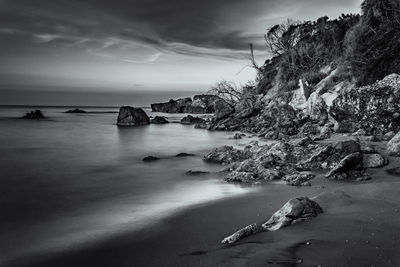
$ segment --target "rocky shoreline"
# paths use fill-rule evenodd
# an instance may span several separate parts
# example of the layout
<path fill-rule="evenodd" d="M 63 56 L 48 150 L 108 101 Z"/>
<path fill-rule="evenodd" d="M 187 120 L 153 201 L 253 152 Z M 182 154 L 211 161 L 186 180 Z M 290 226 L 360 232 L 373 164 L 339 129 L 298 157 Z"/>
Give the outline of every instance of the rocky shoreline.
<path fill-rule="evenodd" d="M 400 133 L 395 134 L 400 130 L 399 102 L 397 98 L 400 92 L 400 75 L 392 74 L 370 86 L 344 88 L 332 98 L 327 97 L 328 92 L 322 93 L 316 91 L 307 96 L 279 97 L 255 96 L 255 101 L 250 102 L 245 100 L 240 101 L 233 107 L 220 98 L 214 102 L 214 117 L 209 121 L 189 115 L 181 120 L 181 124 L 193 124 L 197 128 L 205 128 L 209 130 L 220 130 L 236 132 L 232 138 L 242 139 L 240 132 L 255 135 L 270 142 L 262 145 L 255 141 L 249 143 L 242 149 L 226 146 L 215 148 L 204 156 L 204 160 L 224 165 L 225 180 L 229 182 L 252 183 L 279 180 L 293 186 L 310 186 L 317 173 L 323 172 L 326 179 L 345 181 L 363 181 L 373 179 L 369 172 L 370 168 L 380 168 L 389 164 L 388 156 L 400 156 Z M 122 106 L 118 119 L 118 126 L 129 126 L 146 125 L 151 122 L 143 110 Z M 265 230 L 258 226 L 250 225 L 227 239 L 225 243 L 232 243 L 242 237 Z M 384 142 L 387 148 L 385 152 L 378 151 L 375 146 L 375 142 Z M 181 103 L 192 103 L 186 100 Z M 152 122 L 163 120 L 158 118 Z M 326 99 L 331 99 L 328 104 Z"/>

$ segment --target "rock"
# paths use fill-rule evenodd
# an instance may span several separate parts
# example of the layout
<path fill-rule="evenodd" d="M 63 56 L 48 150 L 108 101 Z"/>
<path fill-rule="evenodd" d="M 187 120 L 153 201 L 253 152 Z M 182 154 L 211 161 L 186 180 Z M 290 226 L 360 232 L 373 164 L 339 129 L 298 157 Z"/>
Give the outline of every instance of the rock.
<path fill-rule="evenodd" d="M 388 141 L 392 139 L 396 134 L 396 133 L 392 131 L 387 133 L 386 133 L 383 138 L 385 141 Z"/>
<path fill-rule="evenodd" d="M 319 92 L 313 92 L 308 99 L 306 104 L 307 110 L 307 114 L 313 121 L 317 121 L 322 125 L 327 121 L 328 117 L 327 106 L 324 100 L 318 93 Z"/>
<path fill-rule="evenodd" d="M 231 106 L 224 100 L 220 99 L 214 103 L 214 108 L 215 112 L 214 117 L 216 121 L 220 120 L 225 118 L 234 112 L 235 112 L 235 109 Z"/>
<path fill-rule="evenodd" d="M 34 111 L 29 112 L 31 113 L 26 113 L 26 115 L 21 118 L 25 119 L 29 119 L 34 120 L 45 119 L 45 118 L 41 111 L 40 110 L 36 110 Z"/>
<path fill-rule="evenodd" d="M 165 124 L 170 122 L 164 117 L 158 116 L 157 116 L 151 120 L 151 123 L 156 124 Z"/>
<path fill-rule="evenodd" d="M 142 161 L 146 162 L 150 162 L 160 160 L 160 158 L 153 156 L 148 156 L 142 159 L 144 160 Z"/>
<path fill-rule="evenodd" d="M 313 179 L 314 179 L 315 175 L 314 174 L 306 173 L 302 173 L 296 172 L 298 173 L 291 174 L 284 177 L 283 180 L 287 182 L 288 185 L 297 186 L 310 186 L 311 184 L 309 181 Z"/>
<path fill-rule="evenodd" d="M 194 117 L 190 115 L 189 115 L 185 117 L 181 120 L 181 124 L 187 125 L 196 124 L 201 124 L 207 122 L 203 119 L 198 117 Z"/>
<path fill-rule="evenodd" d="M 370 142 L 378 142 L 379 140 L 379 138 L 377 136 L 373 135 L 371 136 L 367 136 L 365 137 L 365 141 Z"/>
<path fill-rule="evenodd" d="M 185 108 L 185 113 L 201 114 L 210 113 L 214 113 L 215 111 L 215 102 L 223 99 L 218 96 L 214 95 L 195 95 L 193 98 L 193 102 Z"/>
<path fill-rule="evenodd" d="M 194 127 L 194 128 L 199 129 L 207 129 L 208 127 L 207 123 L 205 122 L 201 123 L 196 123 Z"/>
<path fill-rule="evenodd" d="M 359 171 L 363 170 L 363 156 L 361 153 L 357 152 L 348 155 L 341 160 L 326 176 L 326 178 L 341 180 L 346 179 L 352 174 L 359 174 Z"/>
<path fill-rule="evenodd" d="M 375 154 L 364 154 L 363 157 L 363 167 L 366 168 L 377 168 L 382 167 L 388 164 L 388 160 L 384 157 L 381 155 L 377 153 L 373 153 Z"/>
<path fill-rule="evenodd" d="M 233 139 L 237 139 L 235 140 L 239 139 L 243 139 L 242 138 L 241 134 L 237 133 L 235 133 L 233 137 Z"/>
<path fill-rule="evenodd" d="M 324 212 L 317 202 L 313 201 L 306 197 L 301 197 L 289 200 L 283 207 L 273 214 L 271 218 L 266 222 L 260 226 L 257 224 L 252 224 L 243 228 L 231 235 L 223 239 L 222 242 L 224 244 L 232 244 L 236 242 L 245 237 L 262 232 L 267 231 L 275 231 L 287 226 L 305 221 L 317 216 L 319 214 Z"/>
<path fill-rule="evenodd" d="M 224 146 L 222 147 L 213 149 L 213 150 L 206 155 L 202 158 L 206 161 L 220 163 L 226 163 L 224 164 L 231 163 L 237 161 L 244 160 L 245 158 L 245 154 L 243 151 L 236 149 L 231 146 Z"/>
<path fill-rule="evenodd" d="M 124 106 L 120 108 L 118 117 L 117 121 L 117 125 L 120 126 L 139 126 L 146 125 L 150 124 L 150 120 L 146 113 L 140 108 L 135 108 L 128 106 Z"/>
<path fill-rule="evenodd" d="M 195 156 L 195 154 L 187 153 L 179 153 L 174 157 L 186 157 Z"/>
<path fill-rule="evenodd" d="M 387 148 L 386 150 L 389 156 L 400 157 L 400 130 L 387 144 Z"/>
<path fill-rule="evenodd" d="M 398 111 L 400 110 L 400 75 L 396 74 L 391 74 L 382 80 L 367 86 L 342 91 L 340 95 L 334 100 L 330 110 L 330 114 L 336 121 L 341 122 L 344 120 L 348 120 L 359 124 L 368 134 L 383 134 L 392 131 L 396 132 L 400 130 L 400 115 Z"/>
<path fill-rule="evenodd" d="M 330 138 L 333 132 L 332 128 L 328 125 L 324 125 L 320 130 L 320 133 L 319 138 L 322 139 L 326 139 Z"/>
<path fill-rule="evenodd" d="M 189 107 L 192 103 L 192 99 L 189 97 L 185 98 L 183 98 L 175 100 L 171 99 L 169 102 L 163 103 L 157 103 L 151 104 L 151 107 L 153 112 L 172 113 L 184 113 L 188 105 Z"/>
<path fill-rule="evenodd" d="M 173 100 L 172 98 L 169 102 L 151 104 L 152 112 L 173 113 L 186 113 L 199 114 L 212 113 L 216 110 L 214 108 L 216 100 L 217 101 L 222 99 L 215 95 L 195 95 L 192 100 L 190 97 Z"/>
<path fill-rule="evenodd" d="M 78 109 L 70 110 L 69 110 L 64 113 L 74 113 L 78 114 L 87 113 L 87 112 L 83 110 L 76 108 Z"/>
<path fill-rule="evenodd" d="M 336 143 L 334 147 L 336 151 L 337 150 L 340 151 L 342 155 L 347 155 L 352 153 L 359 152 L 361 151 L 361 147 L 358 140 L 359 139 L 353 140 L 349 139 L 351 140 L 338 141 L 340 142 Z"/>
<path fill-rule="evenodd" d="M 198 171 L 190 170 L 186 172 L 187 175 L 194 176 L 205 175 L 211 173 L 207 171 Z"/>
<path fill-rule="evenodd" d="M 358 129 L 359 127 L 359 125 L 355 122 L 352 120 L 343 120 L 341 121 L 337 121 L 335 122 L 333 130 L 337 133 L 352 133 Z"/>
<path fill-rule="evenodd" d="M 367 134 L 365 130 L 361 129 L 359 129 L 359 130 L 353 133 L 352 135 L 355 136 L 365 136 Z"/>
<path fill-rule="evenodd" d="M 262 225 L 263 229 L 270 231 L 274 231 L 293 224 L 305 221 L 317 216 L 319 214 L 324 212 L 318 203 L 306 197 L 300 197 L 289 200 L 281 209 L 274 213 L 268 221 Z"/>

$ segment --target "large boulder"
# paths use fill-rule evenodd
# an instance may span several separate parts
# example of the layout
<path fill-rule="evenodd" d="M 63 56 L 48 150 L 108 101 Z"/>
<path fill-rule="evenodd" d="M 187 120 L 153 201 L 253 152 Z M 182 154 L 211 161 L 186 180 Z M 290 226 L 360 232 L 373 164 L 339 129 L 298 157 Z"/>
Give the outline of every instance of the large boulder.
<path fill-rule="evenodd" d="M 140 108 L 135 108 L 128 106 L 124 106 L 120 108 L 119 113 L 117 120 L 117 125 L 120 126 L 139 126 L 146 125 L 150 124 L 150 120 L 146 113 Z"/>
<path fill-rule="evenodd" d="M 340 180 L 346 179 L 350 177 L 351 176 L 359 176 L 361 171 L 363 170 L 363 156 L 361 153 L 357 152 L 348 155 L 341 160 L 334 168 L 330 170 L 326 176 L 326 178 Z"/>
<path fill-rule="evenodd" d="M 181 124 L 189 125 L 194 124 L 200 124 L 205 123 L 205 120 L 201 118 L 192 116 L 190 115 L 187 116 L 181 119 Z"/>
<path fill-rule="evenodd" d="M 26 119 L 30 119 L 34 120 L 45 119 L 45 117 L 44 116 L 40 110 L 34 110 L 36 111 L 32 111 L 28 113 L 21 118 Z"/>
<path fill-rule="evenodd" d="M 313 121 L 317 121 L 322 124 L 323 124 L 327 121 L 328 117 L 327 106 L 323 98 L 316 92 L 315 92 L 310 95 L 310 96 L 307 101 L 306 106 L 307 114 Z"/>
<path fill-rule="evenodd" d="M 235 109 L 224 100 L 222 99 L 218 100 L 214 103 L 214 108 L 215 112 L 214 117 L 217 121 L 227 117 L 228 116 L 234 112 L 235 112 Z"/>
<path fill-rule="evenodd" d="M 400 157 L 400 130 L 387 144 L 387 152 L 389 156 L 391 156 Z"/>
<path fill-rule="evenodd" d="M 349 121 L 355 123 L 360 124 L 358 128 L 362 128 L 371 134 L 384 134 L 390 131 L 394 131 L 396 132 L 400 130 L 400 75 L 396 74 L 392 74 L 377 82 L 371 85 L 366 86 L 343 91 L 334 101 L 330 110 L 330 114 L 334 119 L 340 123 L 343 121 Z M 347 122 L 347 126 L 352 123 Z M 346 126 L 347 129 L 352 127 Z"/>

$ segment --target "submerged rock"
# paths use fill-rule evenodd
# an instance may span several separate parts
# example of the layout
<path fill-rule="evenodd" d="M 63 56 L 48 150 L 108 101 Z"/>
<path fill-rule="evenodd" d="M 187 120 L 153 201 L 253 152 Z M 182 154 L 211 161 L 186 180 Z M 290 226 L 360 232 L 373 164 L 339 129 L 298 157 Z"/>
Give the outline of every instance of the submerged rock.
<path fill-rule="evenodd" d="M 222 242 L 224 244 L 232 244 L 236 242 L 245 237 L 262 232 L 267 231 L 275 231 L 287 226 L 306 221 L 317 216 L 319 214 L 324 212 L 318 203 L 306 197 L 300 197 L 289 200 L 283 207 L 273 214 L 269 220 L 260 226 L 261 225 L 256 224 L 252 224 L 243 228 L 231 235 L 223 239 Z"/>
<path fill-rule="evenodd" d="M 189 125 L 194 124 L 201 124 L 207 122 L 203 119 L 198 117 L 194 117 L 190 115 L 187 116 L 183 118 L 182 117 L 181 124 Z"/>
<path fill-rule="evenodd" d="M 146 125 L 150 124 L 150 120 L 146 113 L 140 108 L 135 108 L 128 106 L 124 106 L 120 108 L 118 117 L 117 121 L 117 125 L 120 126 L 139 126 Z"/>
<path fill-rule="evenodd" d="M 187 175 L 194 176 L 205 175 L 211 173 L 207 171 L 198 171 L 194 170 L 190 170 L 186 172 Z"/>
<path fill-rule="evenodd" d="M 195 156 L 195 154 L 187 153 L 181 152 L 183 153 L 179 153 L 174 157 L 184 157 Z"/>
<path fill-rule="evenodd" d="M 41 111 L 40 110 L 37 110 L 33 111 L 29 112 L 31 113 L 27 113 L 21 118 L 26 119 L 37 120 L 41 119 L 45 119 L 45 118 Z"/>
<path fill-rule="evenodd" d="M 165 124 L 170 122 L 164 117 L 158 116 L 157 116 L 151 120 L 151 123 L 156 124 Z"/>

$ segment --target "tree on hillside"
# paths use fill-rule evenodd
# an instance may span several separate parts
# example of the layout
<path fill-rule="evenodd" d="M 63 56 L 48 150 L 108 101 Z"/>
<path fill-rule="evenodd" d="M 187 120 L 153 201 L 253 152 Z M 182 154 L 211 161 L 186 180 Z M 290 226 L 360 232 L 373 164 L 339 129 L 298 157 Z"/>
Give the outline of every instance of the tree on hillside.
<path fill-rule="evenodd" d="M 392 73 L 400 73 L 400 0 L 365 0 L 362 5 L 362 16 L 360 21 L 349 33 L 346 38 L 346 58 L 353 74 L 356 78 L 359 85 L 364 85 L 372 83 Z"/>

